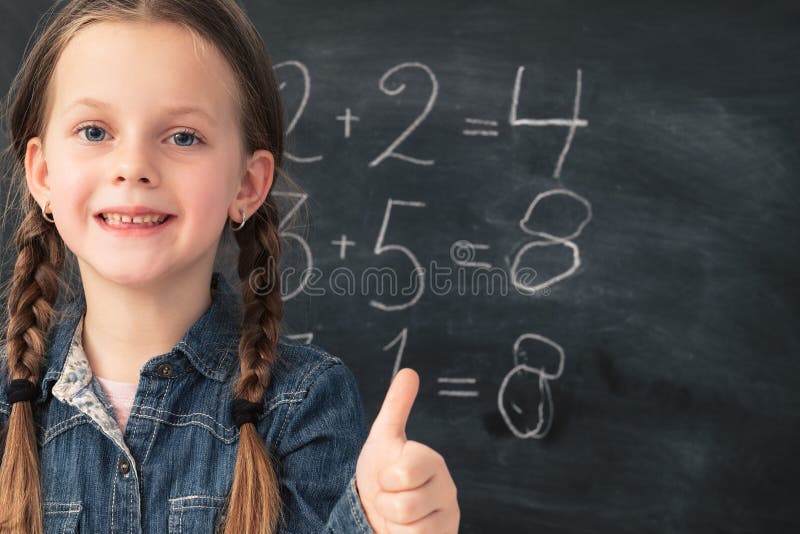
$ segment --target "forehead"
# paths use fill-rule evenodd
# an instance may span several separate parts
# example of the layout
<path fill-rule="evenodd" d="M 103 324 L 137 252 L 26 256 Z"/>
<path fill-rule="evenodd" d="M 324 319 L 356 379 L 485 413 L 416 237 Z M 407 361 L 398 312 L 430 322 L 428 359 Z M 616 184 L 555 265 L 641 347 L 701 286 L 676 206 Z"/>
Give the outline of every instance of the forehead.
<path fill-rule="evenodd" d="M 52 109 L 56 116 L 72 109 L 74 102 L 86 98 L 102 101 L 122 113 L 153 113 L 163 108 L 198 107 L 208 112 L 220 126 L 232 125 L 237 108 L 234 73 L 223 56 L 215 47 L 178 25 L 166 23 L 117 23 L 104 22 L 93 24 L 82 29 L 72 38 L 62 52 L 55 69 L 53 80 Z"/>

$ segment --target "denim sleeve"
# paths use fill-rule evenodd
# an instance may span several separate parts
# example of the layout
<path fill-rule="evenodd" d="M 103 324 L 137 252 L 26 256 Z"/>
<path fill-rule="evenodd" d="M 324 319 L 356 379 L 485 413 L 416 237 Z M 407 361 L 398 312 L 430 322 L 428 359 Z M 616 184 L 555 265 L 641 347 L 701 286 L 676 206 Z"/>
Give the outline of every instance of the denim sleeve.
<path fill-rule="evenodd" d="M 282 534 L 315 532 L 338 533 L 373 533 L 360 502 L 355 484 L 355 466 L 366 436 L 363 407 L 355 378 L 350 369 L 338 358 L 328 357 L 307 375 L 300 389 L 306 392 L 301 403 L 292 404 L 285 421 L 278 450 L 281 466 L 281 486 L 285 515 L 284 529 L 279 530 Z"/>

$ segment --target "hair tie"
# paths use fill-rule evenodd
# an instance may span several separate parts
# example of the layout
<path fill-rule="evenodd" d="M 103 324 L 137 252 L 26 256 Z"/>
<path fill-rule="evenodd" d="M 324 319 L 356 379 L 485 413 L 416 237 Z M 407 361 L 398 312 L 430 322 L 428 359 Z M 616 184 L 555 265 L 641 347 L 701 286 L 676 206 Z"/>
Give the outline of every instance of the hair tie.
<path fill-rule="evenodd" d="M 240 398 L 236 398 L 233 402 L 232 412 L 234 421 L 237 427 L 241 427 L 243 424 L 250 423 L 256 424 L 260 416 L 263 412 L 263 403 L 256 403 Z"/>
<path fill-rule="evenodd" d="M 36 399 L 37 395 L 37 389 L 36 384 L 26 379 L 14 379 L 7 385 L 6 390 L 8 401 L 11 404 L 22 401 L 30 401 Z"/>

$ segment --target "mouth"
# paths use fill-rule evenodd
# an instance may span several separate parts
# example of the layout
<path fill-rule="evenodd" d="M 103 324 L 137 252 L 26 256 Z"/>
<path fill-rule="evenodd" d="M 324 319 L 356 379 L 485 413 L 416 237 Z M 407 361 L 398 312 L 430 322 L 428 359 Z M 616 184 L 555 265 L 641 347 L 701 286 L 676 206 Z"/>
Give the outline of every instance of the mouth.
<path fill-rule="evenodd" d="M 129 238 L 143 238 L 160 235 L 167 231 L 178 217 L 174 215 L 166 215 L 154 221 L 146 221 L 134 222 L 131 220 L 120 220 L 122 217 L 106 216 L 102 212 L 94 216 L 100 228 L 114 236 Z"/>
<path fill-rule="evenodd" d="M 140 228 L 155 227 L 163 225 L 176 216 L 169 214 L 154 215 L 145 217 L 139 216 L 132 217 L 126 216 L 121 216 L 114 214 L 99 213 L 94 216 L 99 222 L 110 227 L 121 228 Z"/>

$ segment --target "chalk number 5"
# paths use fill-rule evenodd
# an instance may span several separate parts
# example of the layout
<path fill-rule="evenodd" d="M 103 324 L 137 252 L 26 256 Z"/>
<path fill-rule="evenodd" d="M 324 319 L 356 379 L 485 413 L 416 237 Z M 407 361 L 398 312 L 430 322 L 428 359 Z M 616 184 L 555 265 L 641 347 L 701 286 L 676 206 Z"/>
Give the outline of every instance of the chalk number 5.
<path fill-rule="evenodd" d="M 411 201 L 395 200 L 390 198 L 388 200 L 382 224 L 374 249 L 374 254 L 379 255 L 386 251 L 393 250 L 399 251 L 406 255 L 414 266 L 415 273 L 418 278 L 417 290 L 412 298 L 407 302 L 394 305 L 388 305 L 375 300 L 370 300 L 369 304 L 374 307 L 384 311 L 395 311 L 407 308 L 415 304 L 423 294 L 425 283 L 425 272 L 417 258 L 407 247 L 397 244 L 384 244 L 384 238 L 391 214 L 392 205 L 415 207 L 425 207 L 425 203 L 417 201 Z"/>

